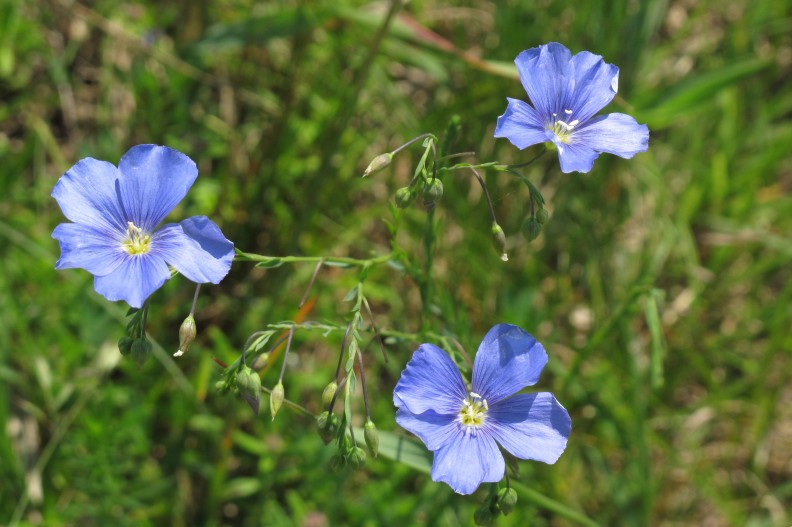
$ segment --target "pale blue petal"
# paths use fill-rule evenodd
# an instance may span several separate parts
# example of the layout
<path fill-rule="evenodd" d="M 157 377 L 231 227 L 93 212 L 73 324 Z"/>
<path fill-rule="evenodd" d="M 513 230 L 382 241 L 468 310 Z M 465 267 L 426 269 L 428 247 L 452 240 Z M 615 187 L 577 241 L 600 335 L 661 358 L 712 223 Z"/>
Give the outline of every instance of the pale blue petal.
<path fill-rule="evenodd" d="M 568 413 L 550 392 L 529 394 L 519 394 L 491 405 L 487 414 L 486 429 L 508 452 L 521 459 L 529 459 L 551 464 L 555 462 L 564 450 L 571 431 L 571 420 Z"/>
<path fill-rule="evenodd" d="M 572 57 L 570 64 L 570 76 L 567 92 L 568 105 L 560 110 L 570 109 L 573 113 L 563 120 L 568 123 L 574 120 L 584 123 L 609 103 L 617 93 L 619 69 L 614 65 L 605 63 L 602 57 L 587 51 L 583 51 Z"/>
<path fill-rule="evenodd" d="M 139 145 L 130 149 L 119 162 L 119 169 L 122 175 L 121 182 L 121 194 L 127 217 L 138 227 L 150 233 L 184 197 L 198 175 L 196 164 L 187 156 L 168 147 L 153 145 Z"/>
<path fill-rule="evenodd" d="M 450 415 L 457 415 L 468 395 L 462 378 L 457 367 L 447 354 L 439 348 L 431 344 L 422 344 L 409 361 L 394 390 L 394 405 L 400 408 L 404 406 L 410 413 L 419 414 L 431 410 L 439 414 Z"/>
<path fill-rule="evenodd" d="M 433 481 L 441 481 L 449 484 L 454 491 L 460 494 L 472 494 L 482 482 L 497 482 L 503 478 L 505 470 L 505 463 L 502 455 L 494 439 L 485 433 L 479 431 L 475 436 L 459 429 L 455 438 L 451 439 L 445 446 L 435 451 L 434 459 L 431 473 Z"/>
<path fill-rule="evenodd" d="M 472 390 L 486 400 L 490 406 L 526 387 L 535 384 L 548 359 L 544 348 L 533 336 L 516 326 L 508 324 L 500 324 L 493 327 L 487 334 L 480 345 L 475 360 L 472 381 Z"/>
<path fill-rule="evenodd" d="M 126 231 L 127 221 L 120 203 L 117 185 L 120 174 L 117 168 L 110 163 L 90 158 L 86 158 L 81 160 L 68 170 L 57 182 L 51 195 L 56 200 L 65 216 L 73 222 L 109 231 Z"/>
<path fill-rule="evenodd" d="M 168 224 L 154 234 L 152 240 L 152 254 L 156 254 L 191 281 L 198 283 L 218 283 L 228 274 L 234 255 L 233 244 L 225 238 L 217 225 L 205 216 L 196 216 L 183 221 L 179 224 Z"/>
<path fill-rule="evenodd" d="M 548 44 L 527 50 L 519 54 L 515 60 L 521 81 L 533 105 L 541 119 L 546 122 L 552 122 L 552 114 L 569 107 L 566 99 L 568 81 L 571 76 L 569 71 L 571 55 L 570 51 L 562 45 L 557 43 Z"/>
<path fill-rule="evenodd" d="M 396 421 L 399 425 L 420 438 L 426 446 L 428 450 L 433 451 L 442 447 L 455 437 L 460 427 L 457 421 L 457 415 L 442 415 L 438 414 L 433 411 L 428 411 L 418 415 L 410 413 L 404 406 L 397 410 L 396 417 Z"/>
<path fill-rule="evenodd" d="M 605 152 L 629 159 L 639 152 L 643 152 L 648 149 L 649 131 L 646 125 L 638 124 L 634 118 L 628 115 L 620 113 L 613 113 L 593 119 L 580 128 L 575 130 L 572 139 L 574 145 L 584 146 L 599 152 Z"/>
<path fill-rule="evenodd" d="M 553 140 L 558 150 L 560 166 L 563 173 L 579 172 L 586 173 L 592 169 L 594 162 L 599 155 L 597 151 L 585 144 L 565 144 L 557 140 Z"/>
<path fill-rule="evenodd" d="M 65 223 L 57 226 L 51 236 L 60 242 L 61 256 L 54 267 L 59 270 L 69 268 L 80 268 L 84 269 L 92 274 L 100 276 L 108 274 L 120 266 L 128 255 L 124 250 L 120 240 L 121 234 L 117 232 L 109 232 L 92 227 L 75 223 Z"/>
<path fill-rule="evenodd" d="M 548 135 L 542 120 L 533 108 L 528 104 L 519 100 L 508 98 L 508 105 L 504 114 L 498 118 L 494 138 L 507 138 L 515 146 L 520 149 L 547 141 Z"/>
<path fill-rule="evenodd" d="M 140 308 L 148 297 L 168 280 L 171 275 L 167 265 L 161 258 L 149 253 L 148 255 L 128 256 L 122 264 L 108 275 L 95 277 L 94 286 L 96 291 L 110 301 L 124 300 L 132 307 Z"/>

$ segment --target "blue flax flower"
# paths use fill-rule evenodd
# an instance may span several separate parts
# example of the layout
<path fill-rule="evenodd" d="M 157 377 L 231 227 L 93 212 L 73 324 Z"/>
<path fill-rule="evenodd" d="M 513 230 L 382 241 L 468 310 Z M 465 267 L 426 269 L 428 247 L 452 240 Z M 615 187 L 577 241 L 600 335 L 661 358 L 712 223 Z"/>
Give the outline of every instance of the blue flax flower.
<path fill-rule="evenodd" d="M 496 482 L 503 478 L 506 464 L 497 444 L 518 458 L 554 463 L 564 450 L 571 430 L 571 421 L 567 412 L 551 393 L 514 394 L 522 389 L 537 382 L 541 371 L 548 360 L 543 346 L 532 336 L 517 326 L 500 324 L 493 327 L 482 341 L 475 359 L 471 387 L 467 388 L 457 367 L 445 352 L 431 344 L 422 344 L 408 363 L 394 391 L 394 403 L 398 408 L 396 418 L 397 423 L 420 438 L 435 455 L 431 473 L 433 480 L 446 482 L 459 494 L 471 494 L 483 482 Z"/>
<path fill-rule="evenodd" d="M 87 158 L 80 160 L 60 178 L 51 193 L 67 218 L 73 222 L 58 225 L 51 235 L 60 242 L 61 254 L 55 269 L 82 268 L 94 275 L 94 289 L 110 301 L 124 300 L 132 307 L 140 308 L 148 297 L 171 277 L 169 265 L 195 283 L 218 283 L 229 271 L 234 254 L 233 244 L 225 238 L 217 225 L 205 216 L 195 216 L 178 223 L 167 224 L 156 230 L 158 225 L 183 198 L 197 177 L 197 167 L 189 157 L 173 149 L 154 145 L 139 145 L 130 149 L 121 159 L 118 167 L 108 162 Z"/>
<path fill-rule="evenodd" d="M 521 81 L 533 105 L 509 97 L 506 112 L 498 118 L 494 137 L 506 138 L 520 149 L 536 144 L 549 142 L 557 149 L 562 173 L 591 171 L 594 160 L 603 152 L 614 154 L 623 158 L 631 158 L 637 153 L 647 151 L 649 132 L 646 125 L 639 125 L 633 117 L 620 113 L 592 117 L 613 99 L 618 89 L 618 67 L 604 62 L 601 56 L 584 51 L 573 56 L 567 48 L 557 43 L 550 43 L 521 52 L 515 60 Z"/>

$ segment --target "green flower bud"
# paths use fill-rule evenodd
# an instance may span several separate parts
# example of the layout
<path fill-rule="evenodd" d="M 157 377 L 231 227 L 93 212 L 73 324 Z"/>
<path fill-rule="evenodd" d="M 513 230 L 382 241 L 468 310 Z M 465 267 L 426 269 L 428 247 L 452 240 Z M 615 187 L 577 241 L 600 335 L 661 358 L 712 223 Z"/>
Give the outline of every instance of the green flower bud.
<path fill-rule="evenodd" d="M 439 179 L 436 178 L 426 183 L 423 190 L 423 201 L 426 206 L 432 206 L 443 197 L 443 182 Z"/>
<path fill-rule="evenodd" d="M 285 391 L 281 381 L 272 389 L 270 396 L 270 408 L 273 421 L 274 420 L 283 403 L 285 396 Z"/>
<path fill-rule="evenodd" d="M 375 425 L 372 420 L 367 420 L 364 426 L 364 436 L 365 442 L 369 450 L 374 458 L 377 458 L 378 453 L 379 439 L 378 433 L 377 429 Z"/>
<path fill-rule="evenodd" d="M 524 237 L 530 242 L 536 239 L 539 235 L 541 231 L 541 224 L 533 217 L 528 217 L 524 222 L 522 226 L 522 232 Z"/>
<path fill-rule="evenodd" d="M 477 526 L 484 526 L 484 527 L 493 525 L 496 518 L 498 514 L 490 509 L 490 507 L 485 505 L 481 507 L 476 510 L 473 517 L 474 521 Z"/>
<path fill-rule="evenodd" d="M 549 217 L 549 214 L 547 210 L 543 208 L 541 208 L 537 211 L 536 215 L 536 219 L 540 224 L 544 224 L 548 221 Z"/>
<path fill-rule="evenodd" d="M 330 404 L 332 401 L 338 388 L 337 381 L 333 380 L 324 388 L 321 399 L 321 403 L 323 408 L 329 408 Z"/>
<path fill-rule="evenodd" d="M 506 515 L 510 514 L 514 509 L 516 505 L 518 497 L 516 491 L 510 487 L 508 488 L 503 488 L 498 491 L 497 500 L 497 505 L 502 513 Z"/>
<path fill-rule="evenodd" d="M 498 223 L 493 223 L 491 228 L 491 232 L 493 237 L 493 243 L 497 251 L 500 255 L 501 260 L 505 262 L 508 261 L 508 256 L 506 252 L 506 240 L 505 233 Z"/>
<path fill-rule="evenodd" d="M 131 346 L 131 354 L 138 368 L 141 368 L 149 357 L 151 353 L 152 346 L 146 337 L 135 339 Z"/>
<path fill-rule="evenodd" d="M 317 421 L 317 426 L 319 434 L 325 445 L 329 444 L 335 436 L 338 426 L 338 417 L 326 411 L 318 416 Z"/>
<path fill-rule="evenodd" d="M 362 468 L 366 462 L 367 456 L 365 452 L 362 448 L 358 447 L 354 447 L 350 453 L 348 461 L 353 468 L 358 469 Z"/>
<path fill-rule="evenodd" d="M 393 157 L 393 153 L 385 153 L 377 156 L 372 160 L 364 172 L 363 177 L 366 177 L 382 170 L 390 165 Z"/>
<path fill-rule="evenodd" d="M 177 352 L 173 353 L 175 358 L 181 356 L 188 351 L 189 347 L 196 337 L 197 331 L 196 324 L 193 316 L 191 313 L 182 323 L 179 329 L 179 336 L 180 344 Z"/>
<path fill-rule="evenodd" d="M 118 347 L 121 354 L 125 356 L 130 354 L 131 350 L 134 340 L 127 336 L 125 336 L 118 340 Z"/>
<path fill-rule="evenodd" d="M 243 365 L 238 371 L 236 375 L 236 383 L 240 394 L 244 397 L 256 400 L 260 399 L 261 389 L 261 380 L 258 374 L 252 370 L 249 366 Z"/>
<path fill-rule="evenodd" d="M 334 472 L 338 472 L 346 467 L 347 461 L 345 457 L 339 454 L 334 454 L 330 459 L 329 463 L 330 467 Z"/>
<path fill-rule="evenodd" d="M 414 201 L 415 197 L 415 193 L 408 187 L 404 187 L 397 190 L 395 196 L 395 201 L 398 208 L 403 209 L 407 207 Z"/>

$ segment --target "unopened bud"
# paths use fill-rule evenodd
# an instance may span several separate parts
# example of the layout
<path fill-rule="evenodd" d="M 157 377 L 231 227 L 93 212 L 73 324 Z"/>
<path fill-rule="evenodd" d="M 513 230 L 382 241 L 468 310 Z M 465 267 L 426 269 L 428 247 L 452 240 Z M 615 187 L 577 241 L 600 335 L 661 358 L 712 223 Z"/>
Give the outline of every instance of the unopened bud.
<path fill-rule="evenodd" d="M 500 255 L 501 260 L 505 262 L 508 261 L 508 256 L 506 252 L 506 240 L 505 233 L 498 223 L 493 223 L 491 228 L 491 232 L 493 237 L 493 243 L 496 250 Z"/>
<path fill-rule="evenodd" d="M 236 382 L 239 393 L 251 406 L 256 413 L 258 413 L 258 409 L 261 390 L 261 380 L 258 374 L 247 365 L 243 365 L 238 371 L 236 375 Z"/>
<path fill-rule="evenodd" d="M 283 403 L 285 396 L 285 391 L 281 381 L 272 389 L 270 396 L 270 408 L 273 421 L 274 420 Z"/>
<path fill-rule="evenodd" d="M 325 411 L 317 417 L 317 425 L 318 431 L 325 445 L 329 444 L 335 436 L 338 426 L 338 418 L 335 414 Z"/>
<path fill-rule="evenodd" d="M 549 217 L 549 215 L 548 211 L 544 208 L 540 208 L 537 212 L 536 215 L 536 219 L 540 224 L 544 224 L 548 221 Z"/>
<path fill-rule="evenodd" d="M 141 368 L 142 366 L 150 356 L 152 346 L 148 339 L 144 337 L 135 340 L 131 346 L 131 354 L 138 368 Z"/>
<path fill-rule="evenodd" d="M 497 500 L 497 505 L 502 513 L 506 515 L 510 514 L 514 509 L 516 505 L 518 497 L 516 491 L 510 487 L 508 488 L 503 488 L 498 491 Z"/>
<path fill-rule="evenodd" d="M 118 340 L 118 347 L 121 354 L 125 356 L 130 354 L 131 350 L 134 340 L 127 336 L 125 336 Z"/>
<path fill-rule="evenodd" d="M 372 160 L 364 172 L 363 177 L 366 177 L 380 171 L 390 165 L 393 157 L 393 153 L 385 153 L 377 156 Z"/>
<path fill-rule="evenodd" d="M 441 199 L 443 194 L 443 184 L 440 179 L 434 178 L 424 185 L 423 196 L 423 201 L 426 206 L 431 206 Z"/>
<path fill-rule="evenodd" d="M 404 187 L 397 190 L 395 196 L 395 200 L 397 207 L 403 209 L 407 207 L 414 201 L 415 197 L 415 193 L 408 187 Z"/>
<path fill-rule="evenodd" d="M 530 242 L 536 239 L 539 235 L 541 231 L 541 225 L 534 217 L 530 216 L 524 222 L 522 226 L 522 232 L 524 237 Z"/>
<path fill-rule="evenodd" d="M 376 458 L 378 454 L 379 438 L 378 432 L 376 426 L 373 421 L 367 420 L 364 426 L 364 439 L 367 446 L 373 457 Z"/>
<path fill-rule="evenodd" d="M 359 447 L 354 447 L 350 453 L 348 461 L 353 468 L 358 469 L 362 468 L 365 464 L 367 459 L 367 455 L 363 449 Z"/>
<path fill-rule="evenodd" d="M 324 388 L 321 399 L 322 407 L 328 409 L 332 401 L 338 388 L 338 385 L 335 380 L 332 381 Z"/>
<path fill-rule="evenodd" d="M 178 350 L 173 356 L 177 357 L 181 356 L 188 351 L 189 347 L 196 337 L 197 331 L 196 324 L 193 316 L 191 313 L 182 323 L 179 329 L 179 338 L 180 342 Z"/>

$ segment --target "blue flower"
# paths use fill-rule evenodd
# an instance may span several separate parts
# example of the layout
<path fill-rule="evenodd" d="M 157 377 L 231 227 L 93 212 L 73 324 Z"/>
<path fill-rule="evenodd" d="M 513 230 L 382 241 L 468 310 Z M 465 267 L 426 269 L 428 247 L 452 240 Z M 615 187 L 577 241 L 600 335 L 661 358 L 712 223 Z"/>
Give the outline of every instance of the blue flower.
<path fill-rule="evenodd" d="M 564 450 L 571 430 L 571 421 L 567 412 L 551 393 L 514 394 L 527 386 L 535 384 L 548 358 L 543 346 L 532 336 L 517 326 L 500 324 L 493 327 L 482 341 L 475 359 L 470 390 L 466 385 L 457 367 L 445 352 L 431 344 L 422 344 L 408 363 L 394 391 L 394 403 L 398 408 L 396 418 L 397 423 L 420 438 L 434 454 L 431 479 L 448 483 L 456 493 L 471 494 L 483 482 L 497 482 L 504 477 L 505 463 L 497 444 L 516 457 L 553 464 Z"/>
<path fill-rule="evenodd" d="M 169 265 L 195 283 L 219 283 L 229 271 L 234 254 L 233 244 L 225 238 L 217 225 L 205 216 L 195 216 L 178 223 L 167 224 L 156 230 L 158 225 L 183 198 L 197 177 L 197 167 L 189 157 L 173 149 L 154 145 L 139 145 L 130 149 L 121 159 L 118 166 L 91 158 L 82 159 L 66 172 L 54 187 L 52 194 L 66 217 L 74 223 L 59 224 L 51 235 L 60 242 L 61 254 L 55 269 L 82 268 L 94 275 L 94 289 L 110 301 L 124 300 L 132 307 L 140 308 L 148 297 L 171 277 Z"/>
<path fill-rule="evenodd" d="M 533 105 L 507 97 L 508 105 L 504 114 L 498 118 L 494 137 L 508 138 L 519 150 L 540 143 L 550 142 L 558 151 L 562 173 L 591 171 L 594 160 L 603 152 L 614 154 L 623 158 L 631 158 L 637 153 L 647 151 L 649 132 L 646 125 L 639 125 L 630 115 L 615 113 L 592 117 L 613 99 L 618 89 L 618 67 L 604 62 L 601 56 L 584 51 L 573 56 L 567 48 L 555 42 L 523 51 L 515 60 L 521 81 Z"/>

